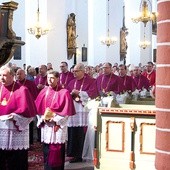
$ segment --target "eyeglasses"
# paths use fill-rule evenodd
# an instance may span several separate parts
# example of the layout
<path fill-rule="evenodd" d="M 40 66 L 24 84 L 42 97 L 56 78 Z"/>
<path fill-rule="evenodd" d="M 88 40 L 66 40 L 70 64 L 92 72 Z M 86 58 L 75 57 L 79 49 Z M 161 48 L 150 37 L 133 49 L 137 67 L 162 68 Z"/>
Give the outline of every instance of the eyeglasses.
<path fill-rule="evenodd" d="M 83 71 L 81 70 L 73 70 L 73 74 L 75 72 L 76 73 L 80 71 Z"/>
<path fill-rule="evenodd" d="M 112 67 L 102 67 L 102 69 L 107 69 Z"/>

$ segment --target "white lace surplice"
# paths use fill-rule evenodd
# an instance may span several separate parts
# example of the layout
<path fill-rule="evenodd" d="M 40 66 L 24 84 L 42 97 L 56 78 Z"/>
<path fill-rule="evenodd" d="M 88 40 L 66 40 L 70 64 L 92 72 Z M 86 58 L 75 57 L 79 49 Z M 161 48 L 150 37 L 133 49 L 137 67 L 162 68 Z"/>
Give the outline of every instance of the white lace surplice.
<path fill-rule="evenodd" d="M 75 127 L 88 126 L 88 110 L 83 106 L 86 105 L 87 102 L 89 97 L 87 93 L 85 91 L 81 91 L 79 95 L 80 96 L 80 100 L 83 102 L 78 103 L 80 102 L 75 102 L 74 100 L 75 111 L 76 109 L 76 114 L 72 116 L 69 117 L 68 124 L 67 126 L 70 127 Z"/>
<path fill-rule="evenodd" d="M 48 144 L 53 143 L 57 144 L 55 143 L 65 143 L 65 142 L 67 138 L 67 124 L 68 116 L 64 117 L 57 115 L 56 115 L 53 120 L 55 121 L 57 125 L 60 125 L 60 127 L 56 133 L 54 130 L 54 124 L 49 125 L 45 124 L 41 127 L 41 142 L 47 143 Z M 39 115 L 37 116 L 38 120 L 37 124 L 38 128 L 43 122 L 43 117 Z"/>
<path fill-rule="evenodd" d="M 22 149 L 28 149 L 29 147 L 29 123 L 34 119 L 32 118 L 26 118 L 22 116 L 18 115 L 14 113 L 12 113 L 14 121 L 12 120 L 1 120 L 0 118 L 0 149 L 6 150 L 10 150 L 15 149 L 13 150 Z M 15 120 L 15 124 L 14 126 L 14 122 Z"/>

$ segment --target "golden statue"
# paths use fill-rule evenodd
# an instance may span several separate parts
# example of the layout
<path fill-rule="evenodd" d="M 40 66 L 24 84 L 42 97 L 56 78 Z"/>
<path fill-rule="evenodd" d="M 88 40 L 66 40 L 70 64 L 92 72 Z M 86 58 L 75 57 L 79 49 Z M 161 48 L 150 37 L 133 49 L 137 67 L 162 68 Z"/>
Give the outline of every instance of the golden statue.
<path fill-rule="evenodd" d="M 74 55 L 76 54 L 76 37 L 77 39 L 76 30 L 75 15 L 76 14 L 72 13 L 68 16 L 67 23 L 67 47 L 68 55 L 68 59 L 71 59 L 73 56 Z"/>

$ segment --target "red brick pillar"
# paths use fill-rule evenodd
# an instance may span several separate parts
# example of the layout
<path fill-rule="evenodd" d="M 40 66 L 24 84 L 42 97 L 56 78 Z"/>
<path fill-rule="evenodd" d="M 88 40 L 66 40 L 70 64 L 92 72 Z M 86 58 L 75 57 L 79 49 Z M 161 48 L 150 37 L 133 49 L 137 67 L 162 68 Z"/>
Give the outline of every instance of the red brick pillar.
<path fill-rule="evenodd" d="M 158 13 L 158 17 L 157 38 L 157 56 L 156 87 L 156 153 L 155 166 L 157 170 L 170 170 L 170 1 L 164 0 L 159 0 L 157 1 Z"/>

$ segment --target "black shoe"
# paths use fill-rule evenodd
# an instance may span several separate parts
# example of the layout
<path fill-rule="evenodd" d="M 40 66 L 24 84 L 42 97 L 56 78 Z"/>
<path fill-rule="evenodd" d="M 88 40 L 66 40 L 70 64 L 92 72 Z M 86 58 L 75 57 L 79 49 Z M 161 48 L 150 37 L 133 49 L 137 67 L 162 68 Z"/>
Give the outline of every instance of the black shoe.
<path fill-rule="evenodd" d="M 82 162 L 82 158 L 74 158 L 68 162 L 72 163 L 75 163 Z"/>

